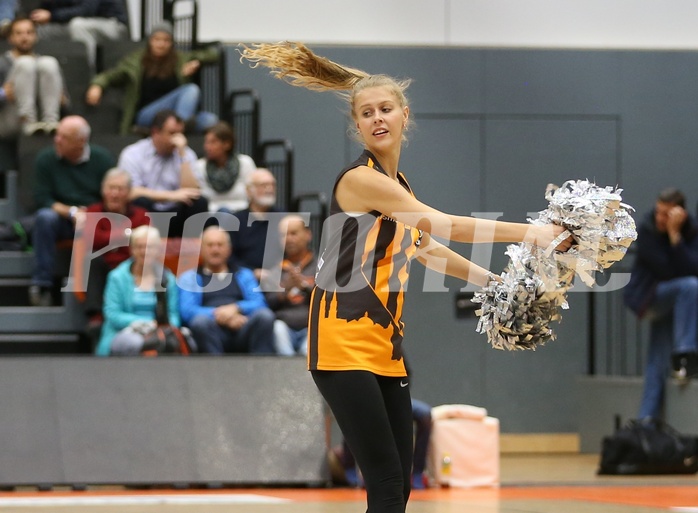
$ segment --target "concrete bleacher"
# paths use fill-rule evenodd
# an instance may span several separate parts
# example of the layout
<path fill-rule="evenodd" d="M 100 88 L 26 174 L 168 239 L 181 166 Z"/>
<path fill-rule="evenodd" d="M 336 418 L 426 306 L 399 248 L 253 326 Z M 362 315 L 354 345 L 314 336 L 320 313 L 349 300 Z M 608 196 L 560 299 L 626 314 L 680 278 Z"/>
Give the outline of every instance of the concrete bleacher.
<path fill-rule="evenodd" d="M 0 398 L 0 446 L 3 456 L 0 466 L 0 487 L 35 486 L 45 489 L 60 485 L 81 488 L 91 485 L 203 485 L 215 487 L 257 484 L 324 486 L 330 481 L 326 460 L 326 419 L 323 401 L 305 367 L 305 359 L 253 356 L 220 357 L 199 355 L 190 357 L 106 358 L 75 356 L 0 358 L 0 385 L 4 391 Z"/>
<path fill-rule="evenodd" d="M 0 343 L 0 354 L 30 353 L 30 354 L 83 352 L 84 342 L 81 336 L 84 323 L 81 307 L 73 295 L 56 290 L 54 294 L 54 307 L 29 307 L 28 290 L 33 263 L 33 256 L 30 252 L 16 251 L 1 251 L 0 256 Z M 6 197 L 0 200 L 0 222 L 11 222 L 19 217 L 23 210 L 20 204 L 18 171 L 9 171 L 4 174 Z M 64 273 L 67 268 L 66 253 L 62 250 L 57 272 Z"/>
<path fill-rule="evenodd" d="M 89 352 L 89 345 L 81 334 L 85 322 L 79 302 L 73 294 L 61 292 L 70 268 L 70 247 L 59 253 L 53 298 L 55 307 L 37 308 L 29 306 L 27 289 L 30 283 L 32 264 L 32 253 L 1 251 L 0 256 L 0 293 L 5 299 L 0 302 L 0 354 L 21 352 L 42 353 Z M 136 134 L 118 135 L 122 111 L 123 91 L 112 87 L 105 91 L 99 106 L 93 108 L 85 103 L 84 96 L 91 78 L 85 47 L 79 42 L 62 39 L 39 41 L 36 52 L 56 57 L 62 68 L 70 101 L 63 110 L 62 115 L 75 114 L 85 117 L 92 127 L 91 143 L 105 147 L 118 159 L 121 149 L 142 137 Z M 0 222 L 10 222 L 34 212 L 33 195 L 33 164 L 38 151 L 52 144 L 51 136 L 38 134 L 30 137 L 20 135 L 15 141 L 0 141 Z M 202 89 L 202 108 L 216 112 L 224 120 L 227 116 L 222 115 L 225 84 L 225 58 L 223 50 L 218 63 L 204 65 L 196 78 Z M 283 143 L 281 158 L 270 152 L 260 163 L 272 169 L 279 183 L 280 208 L 292 209 L 292 155 L 289 141 L 274 141 Z M 124 56 L 141 47 L 145 43 L 129 41 L 105 42 L 98 49 L 97 72 L 113 67 Z M 199 155 L 203 154 L 203 135 L 187 135 L 190 147 Z M 221 44 L 217 42 L 201 43 L 194 39 L 189 46 L 195 48 Z M 0 41 L 0 52 L 8 48 L 7 42 Z"/>
<path fill-rule="evenodd" d="M 89 345 L 82 334 L 85 322 L 81 306 L 74 294 L 61 292 L 70 264 L 70 248 L 60 251 L 53 297 L 55 306 L 37 308 L 29 305 L 27 290 L 29 286 L 33 262 L 33 254 L 25 252 L 5 251 L 0 252 L 0 316 L 0 354 L 17 353 L 41 354 L 52 353 L 79 353 L 89 351 Z M 121 93 L 117 90 L 110 90 L 99 107 L 88 107 L 83 99 L 90 79 L 85 48 L 81 43 L 61 39 L 60 44 L 50 41 L 38 42 L 37 52 L 57 57 L 62 68 L 70 101 L 61 114 L 77 114 L 85 117 L 93 128 L 91 143 L 103 146 L 113 153 L 116 160 L 122 148 L 140 139 L 139 135 L 117 135 L 121 114 Z M 52 144 L 52 136 L 37 134 L 30 137 L 20 136 L 15 140 L 4 140 L 0 144 L 0 222 L 11 222 L 34 211 L 32 192 L 33 186 L 33 164 L 37 152 Z M 108 50 L 102 53 L 102 65 L 112 65 L 122 56 L 136 48 L 140 44 L 129 41 L 110 45 Z M 203 148 L 203 135 L 189 136 L 191 146 L 200 155 Z M 9 48 L 6 41 L 1 41 L 0 52 Z"/>

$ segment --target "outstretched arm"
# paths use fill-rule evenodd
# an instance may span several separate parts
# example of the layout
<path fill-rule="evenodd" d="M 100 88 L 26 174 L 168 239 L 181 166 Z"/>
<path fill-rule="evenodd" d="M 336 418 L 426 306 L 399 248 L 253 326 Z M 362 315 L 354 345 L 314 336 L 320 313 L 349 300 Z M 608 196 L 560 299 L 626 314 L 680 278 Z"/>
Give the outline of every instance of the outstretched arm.
<path fill-rule="evenodd" d="M 481 287 L 487 285 L 489 271 L 486 269 L 474 263 L 432 238 L 428 233 L 424 233 L 422 237 L 421 246 L 417 258 L 426 267 L 434 270 L 463 280 Z"/>
<path fill-rule="evenodd" d="M 347 212 L 369 212 L 375 210 L 406 224 L 436 236 L 459 242 L 475 243 L 492 242 L 528 242 L 545 248 L 559 235 L 564 232 L 564 228 L 556 225 L 537 226 L 521 223 L 512 223 L 447 214 L 433 208 L 417 200 L 396 181 L 366 166 L 361 166 L 347 172 L 337 185 L 336 197 L 343 210 Z M 563 250 L 569 249 L 570 243 L 569 239 L 558 245 L 557 249 Z"/>

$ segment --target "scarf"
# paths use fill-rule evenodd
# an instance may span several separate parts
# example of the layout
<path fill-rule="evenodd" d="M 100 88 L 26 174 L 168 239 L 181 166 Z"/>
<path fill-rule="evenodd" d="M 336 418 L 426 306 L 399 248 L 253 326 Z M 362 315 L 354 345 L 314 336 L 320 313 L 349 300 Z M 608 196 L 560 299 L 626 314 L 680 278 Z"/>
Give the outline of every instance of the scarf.
<path fill-rule="evenodd" d="M 223 167 L 219 167 L 213 162 L 209 160 L 206 161 L 206 173 L 208 182 L 214 191 L 218 193 L 225 193 L 231 189 L 239 177 L 239 160 L 237 154 L 233 154 Z"/>

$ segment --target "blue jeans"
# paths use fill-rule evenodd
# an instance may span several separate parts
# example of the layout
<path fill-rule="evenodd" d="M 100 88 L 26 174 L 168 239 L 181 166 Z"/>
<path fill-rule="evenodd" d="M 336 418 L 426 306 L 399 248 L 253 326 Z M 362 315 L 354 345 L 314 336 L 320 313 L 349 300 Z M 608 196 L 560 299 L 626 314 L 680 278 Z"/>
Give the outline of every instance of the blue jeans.
<path fill-rule="evenodd" d="M 425 402 L 412 398 L 412 405 L 413 417 L 415 425 L 415 435 L 413 459 L 413 474 L 421 474 L 425 470 L 427 454 L 432 427 L 431 406 Z"/>
<path fill-rule="evenodd" d="M 651 322 L 651 333 L 645 375 L 643 395 L 639 414 L 639 418 L 660 418 L 664 395 L 665 382 L 670 370 L 671 355 L 698 351 L 698 277 L 687 276 L 658 283 L 653 301 L 646 314 Z"/>
<path fill-rule="evenodd" d="M 307 355 L 307 341 L 308 331 L 307 327 L 299 330 L 292 329 L 283 321 L 277 319 L 274 324 L 275 340 L 275 346 L 277 354 L 284 356 L 303 355 Z"/>
<path fill-rule="evenodd" d="M 135 124 L 139 126 L 150 127 L 155 116 L 159 112 L 167 109 L 175 111 L 180 118 L 185 121 L 195 118 L 197 132 L 202 132 L 217 122 L 218 118 L 215 114 L 204 111 L 198 111 L 200 96 L 200 88 L 195 84 L 185 84 L 145 106 L 136 113 Z"/>
<path fill-rule="evenodd" d="M 274 346 L 273 323 L 275 317 L 272 311 L 267 308 L 261 308 L 248 316 L 248 321 L 240 330 L 234 331 L 220 325 L 211 317 L 203 315 L 196 315 L 188 324 L 197 345 L 199 352 L 219 355 L 225 353 L 275 354 Z"/>
<path fill-rule="evenodd" d="M 32 242 L 34 254 L 34 267 L 32 275 L 32 284 L 44 287 L 49 287 L 53 285 L 54 267 L 56 255 L 56 241 L 61 240 L 72 239 L 74 235 L 74 227 L 72 221 L 62 217 L 50 208 L 42 208 L 37 212 L 32 232 Z"/>
<path fill-rule="evenodd" d="M 17 0 L 0 0 L 0 22 L 13 20 L 15 17 L 15 13 L 17 6 Z"/>

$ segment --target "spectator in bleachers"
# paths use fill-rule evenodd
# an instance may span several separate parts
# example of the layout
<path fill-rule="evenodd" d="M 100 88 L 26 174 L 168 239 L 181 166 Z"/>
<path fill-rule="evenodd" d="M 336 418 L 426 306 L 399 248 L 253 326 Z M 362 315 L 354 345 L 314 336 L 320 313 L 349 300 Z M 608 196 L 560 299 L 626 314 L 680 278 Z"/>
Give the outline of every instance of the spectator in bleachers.
<path fill-rule="evenodd" d="M 283 252 L 280 241 L 277 235 L 278 223 L 283 216 L 275 207 L 276 201 L 276 179 L 268 169 L 258 167 L 250 176 L 246 186 L 249 207 L 233 214 L 239 219 L 239 226 L 238 230 L 230 232 L 233 249 L 232 259 L 236 264 L 253 270 L 256 278 L 261 282 L 266 278 L 263 269 L 270 269 L 277 266 L 281 260 Z"/>
<path fill-rule="evenodd" d="M 77 213 L 101 199 L 101 183 L 106 172 L 114 166 L 114 158 L 106 149 L 89 143 L 90 126 L 84 118 L 77 116 L 66 116 L 58 125 L 53 146 L 41 150 L 36 156 L 33 182 L 35 206 L 38 208 L 32 232 L 32 242 L 35 260 L 31 286 L 29 290 L 30 302 L 36 306 L 47 306 L 51 304 L 51 289 L 53 285 L 54 266 L 56 251 L 56 242 L 60 240 L 73 239 Z"/>
<path fill-rule="evenodd" d="M 698 375 L 698 324 L 695 317 L 698 306 L 698 221 L 685 209 L 685 196 L 679 189 L 669 188 L 660 192 L 653 208 L 639 225 L 635 246 L 637 253 L 629 282 L 624 289 L 624 299 L 627 306 L 640 317 L 651 320 L 651 331 L 645 370 L 643 393 L 638 415 L 639 419 L 660 419 L 663 410 L 666 379 L 673 368 L 673 375 L 683 382 Z"/>
<path fill-rule="evenodd" d="M 101 73 L 93 78 L 86 94 L 86 102 L 90 105 L 99 105 L 104 89 L 110 87 L 122 87 L 125 91 L 122 120 L 120 130 L 122 134 L 127 134 L 133 129 L 133 125 L 140 129 L 149 127 L 157 113 L 164 109 L 174 110 L 180 118 L 186 121 L 187 125 L 201 132 L 216 123 L 218 119 L 215 114 L 199 110 L 199 103 L 201 92 L 198 86 L 191 82 L 202 63 L 215 62 L 218 58 L 218 50 L 212 49 L 190 52 L 179 52 L 174 45 L 171 24 L 164 22 L 153 27 L 146 48 L 137 50 L 121 59 L 114 67 Z"/>
<path fill-rule="evenodd" d="M 7 37 L 11 21 L 15 18 L 17 7 L 17 0 L 0 0 L 0 37 Z"/>
<path fill-rule="evenodd" d="M 182 237 L 185 221 L 192 215 L 208 212 L 208 201 L 201 193 L 198 181 L 194 175 L 193 169 L 197 159 L 195 152 L 187 146 L 187 139 L 183 132 L 184 124 L 174 111 L 165 110 L 158 113 L 153 120 L 149 137 L 125 147 L 120 154 L 118 167 L 129 172 L 132 178 L 132 186 L 131 197 L 134 203 L 152 212 L 169 212 L 177 214 L 171 219 L 168 233 L 170 237 Z M 188 235 L 197 237 L 200 233 Z"/>
<path fill-rule="evenodd" d="M 213 212 L 222 211 L 231 213 L 242 210 L 248 207 L 246 184 L 250 176 L 257 167 L 250 156 L 235 152 L 236 138 L 234 130 L 227 122 L 221 121 L 206 130 L 204 142 L 204 156 L 198 160 L 195 166 L 195 174 L 201 186 L 202 194 L 209 199 L 209 210 Z"/>
<path fill-rule="evenodd" d="M 282 264 L 280 285 L 285 290 L 278 292 L 267 292 L 265 296 L 270 309 L 275 313 L 276 319 L 274 325 L 276 352 L 281 355 L 307 354 L 307 332 L 310 298 L 315 283 L 316 259 L 310 245 L 313 235 L 299 214 L 288 214 L 279 224 L 279 234 L 284 246 L 284 258 Z"/>
<path fill-rule="evenodd" d="M 130 258 L 122 263 L 109 273 L 104 298 L 104 314 L 105 320 L 100 339 L 95 351 L 96 355 L 102 356 L 115 355 L 136 355 L 141 353 L 145 336 L 155 327 L 156 303 L 156 290 L 162 279 L 166 284 L 166 291 L 169 322 L 174 326 L 180 327 L 180 318 L 178 310 L 178 291 L 173 274 L 162 266 L 161 259 L 163 244 L 158 230 L 152 226 L 144 225 L 133 230 L 130 239 Z"/>
<path fill-rule="evenodd" d="M 86 283 L 84 309 L 88 319 L 88 334 L 91 330 L 97 330 L 102 324 L 103 297 L 108 273 L 124 261 L 130 257 L 129 241 L 132 230 L 148 223 L 147 210 L 133 204 L 129 200 L 131 188 L 131 177 L 127 171 L 117 168 L 112 168 L 106 174 L 102 182 L 102 201 L 88 206 L 84 213 L 79 213 L 76 225 L 83 236 L 92 242 L 92 253 L 95 253 L 110 245 L 114 247 L 105 253 L 91 260 Z M 100 214 L 118 214 L 120 215 L 107 217 Z"/>
<path fill-rule="evenodd" d="M 125 0 L 45 0 L 40 3 L 41 8 L 32 10 L 29 16 L 38 26 L 39 37 L 43 39 L 61 37 L 68 37 L 73 40 L 84 43 L 87 50 L 88 61 L 93 72 L 96 68 L 96 60 L 97 46 L 101 41 L 127 39 L 129 34 L 127 9 Z"/>
<path fill-rule="evenodd" d="M 21 132 L 28 136 L 42 130 L 48 133 L 55 132 L 59 122 L 61 104 L 65 101 L 64 84 L 59 63 L 54 57 L 39 55 L 34 52 L 37 36 L 34 22 L 25 18 L 15 18 L 10 25 L 8 38 L 12 48 L 0 56 L 0 122 L 0 137 L 12 137 Z"/>
<path fill-rule="evenodd" d="M 274 315 L 267 307 L 263 294 L 258 290 L 259 284 L 249 269 L 230 267 L 227 262 L 231 251 L 230 238 L 226 232 L 217 226 L 210 226 L 204 230 L 201 240 L 201 265 L 198 269 L 184 272 L 178 280 L 181 318 L 190 328 L 200 352 L 213 354 L 236 353 L 275 354 L 273 330 Z"/>

